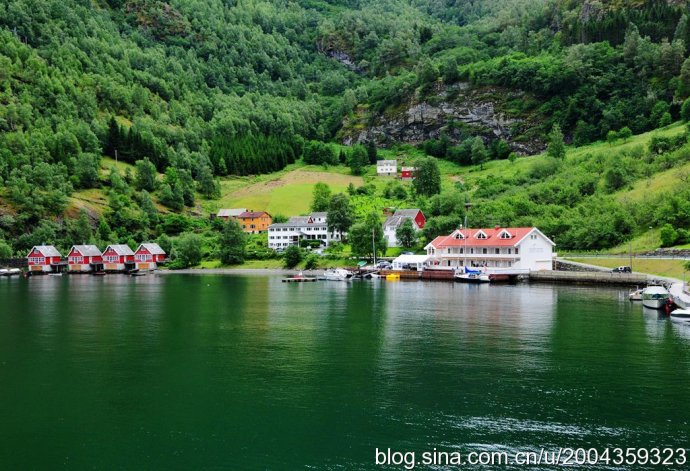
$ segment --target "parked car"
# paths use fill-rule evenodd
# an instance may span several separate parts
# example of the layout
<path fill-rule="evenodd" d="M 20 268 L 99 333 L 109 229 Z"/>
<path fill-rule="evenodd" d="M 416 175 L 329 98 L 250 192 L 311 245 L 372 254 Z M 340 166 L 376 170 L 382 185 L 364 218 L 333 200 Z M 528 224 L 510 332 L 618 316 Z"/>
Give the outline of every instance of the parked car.
<path fill-rule="evenodd" d="M 631 267 L 629 266 L 620 266 L 613 269 L 612 272 L 617 273 L 631 273 L 632 271 Z"/>
<path fill-rule="evenodd" d="M 380 269 L 388 269 L 392 268 L 392 264 L 388 261 L 382 260 L 377 263 L 376 267 Z"/>

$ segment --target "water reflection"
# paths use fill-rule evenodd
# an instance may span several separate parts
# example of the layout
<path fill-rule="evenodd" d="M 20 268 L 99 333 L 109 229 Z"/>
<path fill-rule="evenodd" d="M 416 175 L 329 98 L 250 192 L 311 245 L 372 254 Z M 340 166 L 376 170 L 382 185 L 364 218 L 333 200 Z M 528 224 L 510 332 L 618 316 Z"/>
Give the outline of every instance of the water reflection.
<path fill-rule="evenodd" d="M 301 284 L 281 283 L 280 277 L 250 276 L 172 276 L 42 277 L 0 283 L 0 460 L 13 469 L 50 468 L 70 455 L 73 467 L 97 467 L 105 461 L 115 467 L 227 467 L 235 469 L 372 469 L 373 447 L 514 450 L 545 446 L 637 446 L 687 444 L 690 411 L 682 407 L 690 393 L 690 329 L 674 325 L 626 300 L 627 290 L 541 285 L 476 286 L 441 282 L 325 282 Z"/>

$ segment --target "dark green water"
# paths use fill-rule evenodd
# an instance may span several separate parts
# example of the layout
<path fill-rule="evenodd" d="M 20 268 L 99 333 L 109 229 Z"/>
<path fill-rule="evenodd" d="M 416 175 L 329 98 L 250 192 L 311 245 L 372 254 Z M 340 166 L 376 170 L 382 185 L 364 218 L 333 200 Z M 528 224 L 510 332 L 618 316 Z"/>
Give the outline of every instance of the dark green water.
<path fill-rule="evenodd" d="M 625 291 L 548 285 L 470 286 L 439 282 L 378 282 L 283 284 L 277 276 L 171 276 L 136 277 L 43 277 L 30 280 L 0 280 L 0 469 L 375 469 L 374 452 L 377 447 L 401 450 L 537 450 L 541 447 L 687 447 L 690 427 L 690 330 L 660 319 L 625 300 Z"/>

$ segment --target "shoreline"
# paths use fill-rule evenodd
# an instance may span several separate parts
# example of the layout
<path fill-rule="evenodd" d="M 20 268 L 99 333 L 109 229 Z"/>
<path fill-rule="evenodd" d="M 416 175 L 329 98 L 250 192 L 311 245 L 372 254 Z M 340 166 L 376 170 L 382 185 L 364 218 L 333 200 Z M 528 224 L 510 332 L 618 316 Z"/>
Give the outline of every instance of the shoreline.
<path fill-rule="evenodd" d="M 317 275 L 322 274 L 324 270 L 319 269 L 315 270 L 303 270 L 276 268 L 215 268 L 211 269 L 195 268 L 175 270 L 157 270 L 154 274 L 161 275 L 173 275 L 177 274 L 186 275 L 267 275 L 295 275 L 301 272 L 305 274 Z"/>

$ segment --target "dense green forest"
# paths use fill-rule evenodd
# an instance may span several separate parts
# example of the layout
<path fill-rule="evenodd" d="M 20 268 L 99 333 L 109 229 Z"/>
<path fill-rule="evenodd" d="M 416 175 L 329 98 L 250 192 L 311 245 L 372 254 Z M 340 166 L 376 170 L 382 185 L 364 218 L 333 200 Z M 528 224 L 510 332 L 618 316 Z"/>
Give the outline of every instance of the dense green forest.
<path fill-rule="evenodd" d="M 405 142 L 392 142 L 367 133 L 368 126 L 381 116 L 391 116 L 412 103 L 436 99 L 441 91 L 461 96 L 465 87 L 511 93 L 506 112 L 517 121 L 529 119 L 529 132 L 513 133 L 514 140 L 449 121 L 438 137 L 414 144 L 428 154 L 463 165 L 517 157 L 519 140 L 533 140 L 543 149 L 556 129 L 566 144 L 582 145 L 619 134 L 646 132 L 690 116 L 690 12 L 686 1 L 592 0 L 406 0 L 9 0 L 0 5 L 0 239 L 11 241 L 11 251 L 21 251 L 38 242 L 73 237 L 128 241 L 177 234 L 207 223 L 193 218 L 199 199 L 219 196 L 218 178 L 274 172 L 300 159 L 326 165 L 348 163 L 357 174 L 367 162 L 361 147 L 338 151 L 331 145 L 353 115 L 363 115 L 368 157 L 375 156 L 377 145 L 404 149 Z M 106 198 L 106 208 L 98 214 L 70 210 L 70 195 L 96 189 Z M 586 181 L 579 197 L 566 201 L 571 206 L 580 203 L 603 215 L 617 212 L 588 193 Z M 529 197 L 530 217 L 557 203 L 545 193 Z M 623 224 L 607 242 L 584 244 L 590 249 L 625 241 L 635 231 Z M 101 171 L 103 157 L 136 165 L 136 172 Z M 545 222 L 556 235 L 566 234 L 565 212 L 554 211 Z M 581 165 L 582 181 L 611 166 Z M 505 187 L 525 185 L 520 175 L 498 181 Z M 530 222 L 517 216 L 501 218 L 507 223 Z M 480 211 L 492 212 L 492 201 Z"/>

